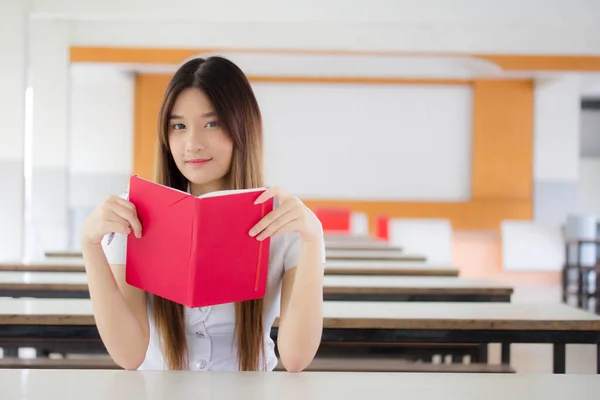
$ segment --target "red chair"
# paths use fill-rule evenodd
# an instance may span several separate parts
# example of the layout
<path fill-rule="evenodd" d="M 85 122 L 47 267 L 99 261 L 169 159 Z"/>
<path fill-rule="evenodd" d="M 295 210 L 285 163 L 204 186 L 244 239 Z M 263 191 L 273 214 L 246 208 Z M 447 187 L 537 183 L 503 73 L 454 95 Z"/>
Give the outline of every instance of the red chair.
<path fill-rule="evenodd" d="M 376 220 L 376 230 L 375 234 L 378 239 L 386 241 L 389 241 L 389 217 L 387 216 L 378 216 Z"/>
<path fill-rule="evenodd" d="M 346 208 L 336 208 L 320 207 L 312 210 L 313 212 L 321 222 L 324 232 L 341 232 L 348 233 L 350 232 L 351 210 Z"/>

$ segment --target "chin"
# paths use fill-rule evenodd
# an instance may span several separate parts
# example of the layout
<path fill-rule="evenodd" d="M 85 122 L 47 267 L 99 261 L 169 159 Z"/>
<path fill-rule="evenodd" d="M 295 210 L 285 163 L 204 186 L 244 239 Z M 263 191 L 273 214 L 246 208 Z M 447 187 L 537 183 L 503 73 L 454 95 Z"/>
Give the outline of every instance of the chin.
<path fill-rule="evenodd" d="M 194 173 L 186 173 L 184 175 L 190 183 L 195 185 L 202 186 L 208 185 L 215 182 L 223 180 L 224 176 L 219 174 Z"/>
<path fill-rule="evenodd" d="M 188 174 L 184 175 L 191 184 L 200 185 L 205 185 L 217 179 L 216 177 L 214 178 L 207 176 L 204 174 L 195 174 L 191 173 L 193 174 Z"/>

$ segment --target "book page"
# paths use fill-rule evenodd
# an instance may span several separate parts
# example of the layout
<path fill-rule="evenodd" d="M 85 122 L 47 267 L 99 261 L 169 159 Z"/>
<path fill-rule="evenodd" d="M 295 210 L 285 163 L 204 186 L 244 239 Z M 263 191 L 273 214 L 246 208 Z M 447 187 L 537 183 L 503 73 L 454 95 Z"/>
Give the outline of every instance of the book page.
<path fill-rule="evenodd" d="M 232 195 L 236 194 L 253 192 L 266 190 L 266 188 L 253 188 L 251 189 L 239 189 L 223 190 L 211 192 L 205 194 L 200 196 L 197 197 L 199 198 L 203 198 L 221 196 Z"/>

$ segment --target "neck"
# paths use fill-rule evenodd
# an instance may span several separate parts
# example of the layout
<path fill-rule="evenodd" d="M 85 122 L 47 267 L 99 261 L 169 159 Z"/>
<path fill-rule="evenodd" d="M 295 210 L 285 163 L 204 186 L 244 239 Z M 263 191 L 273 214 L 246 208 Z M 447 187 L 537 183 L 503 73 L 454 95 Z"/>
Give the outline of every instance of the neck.
<path fill-rule="evenodd" d="M 226 189 L 228 188 L 224 180 L 218 180 L 220 181 L 215 181 L 205 184 L 197 184 L 190 182 L 190 193 L 194 196 L 200 196 L 208 193 Z"/>

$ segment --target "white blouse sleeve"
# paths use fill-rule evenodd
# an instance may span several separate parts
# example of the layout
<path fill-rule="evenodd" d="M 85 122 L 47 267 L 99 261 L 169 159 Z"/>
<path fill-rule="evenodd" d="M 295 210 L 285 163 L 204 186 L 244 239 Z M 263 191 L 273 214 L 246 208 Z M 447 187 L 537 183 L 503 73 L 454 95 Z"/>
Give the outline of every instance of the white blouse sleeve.
<path fill-rule="evenodd" d="M 112 241 L 108 245 L 108 239 L 110 235 L 105 236 L 102 241 L 102 247 L 104 251 L 106 257 L 109 264 L 118 265 L 126 265 L 127 236 L 119 233 L 115 233 Z"/>
<path fill-rule="evenodd" d="M 284 259 L 284 271 L 286 271 L 298 265 L 301 247 L 301 238 L 299 233 L 295 231 L 286 234 L 286 241 L 289 243 L 286 243 L 286 249 Z M 322 252 L 322 257 L 323 267 L 326 263 L 326 252 L 325 244 L 324 240 L 321 240 Z M 321 237 L 323 237 L 323 231 L 321 226 Z"/>

